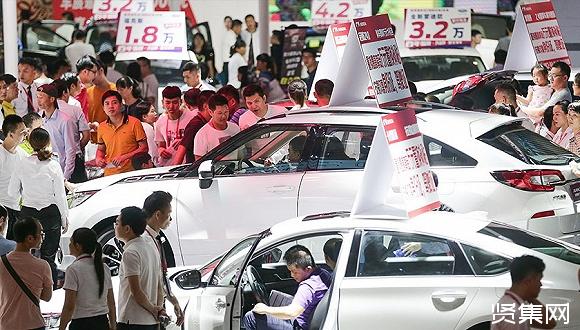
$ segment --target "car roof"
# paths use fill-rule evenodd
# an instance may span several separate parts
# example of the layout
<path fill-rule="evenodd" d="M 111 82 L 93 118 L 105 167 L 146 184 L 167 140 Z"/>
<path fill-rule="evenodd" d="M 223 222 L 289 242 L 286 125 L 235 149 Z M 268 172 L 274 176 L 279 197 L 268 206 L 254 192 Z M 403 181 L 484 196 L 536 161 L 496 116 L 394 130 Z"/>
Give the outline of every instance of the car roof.
<path fill-rule="evenodd" d="M 395 112 L 393 110 L 379 109 L 376 105 L 376 101 L 372 100 L 365 100 L 365 101 L 343 106 L 339 106 L 325 107 L 300 111 L 289 111 L 286 116 L 275 117 L 261 122 L 261 124 L 305 124 L 375 126 L 378 124 L 379 118 L 382 115 Z M 484 112 L 468 111 L 451 108 L 452 109 L 435 109 L 427 111 L 420 111 L 417 115 L 418 120 L 422 130 L 427 133 L 435 130 L 439 130 L 442 126 L 454 128 L 453 133 L 460 135 L 477 137 L 486 132 L 496 127 L 521 120 L 515 117 L 492 115 Z M 430 123 L 430 125 L 421 125 L 421 122 Z"/>
<path fill-rule="evenodd" d="M 471 56 L 481 58 L 481 56 L 479 52 L 473 48 L 469 47 L 461 48 L 422 48 L 414 49 L 403 47 L 399 49 L 401 57 L 424 56 L 452 55 L 457 56 Z"/>
<path fill-rule="evenodd" d="M 321 231 L 343 231 L 358 228 L 377 230 L 392 230 L 424 233 L 442 237 L 447 237 L 459 240 L 469 234 L 474 234 L 492 222 L 480 213 L 463 214 L 450 212 L 432 211 L 420 215 L 412 219 L 386 215 L 362 216 L 351 216 L 346 212 L 329 213 L 325 216 L 314 219 L 310 216 L 295 218 L 281 222 L 270 228 L 271 236 L 273 240 Z"/>

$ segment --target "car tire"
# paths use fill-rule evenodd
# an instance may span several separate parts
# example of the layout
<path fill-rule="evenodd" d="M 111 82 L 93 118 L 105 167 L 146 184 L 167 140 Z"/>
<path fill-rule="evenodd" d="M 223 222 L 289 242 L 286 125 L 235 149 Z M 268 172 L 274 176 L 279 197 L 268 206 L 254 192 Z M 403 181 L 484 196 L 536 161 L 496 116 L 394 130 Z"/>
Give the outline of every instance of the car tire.
<path fill-rule="evenodd" d="M 97 236 L 97 241 L 101 244 L 103 253 L 103 262 L 109 267 L 112 276 L 118 275 L 123 251 L 123 243 L 117 239 L 115 237 L 113 222 L 108 222 L 103 225 L 95 229 Z"/>

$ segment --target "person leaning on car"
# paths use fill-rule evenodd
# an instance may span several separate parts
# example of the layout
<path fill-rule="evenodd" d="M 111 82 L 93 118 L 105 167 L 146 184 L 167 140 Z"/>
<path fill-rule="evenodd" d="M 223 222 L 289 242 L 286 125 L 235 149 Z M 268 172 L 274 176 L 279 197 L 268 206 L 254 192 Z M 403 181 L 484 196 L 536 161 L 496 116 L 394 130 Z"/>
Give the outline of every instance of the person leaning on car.
<path fill-rule="evenodd" d="M 545 269 L 545 265 L 543 261 L 535 256 L 524 255 L 514 259 L 510 265 L 510 273 L 512 281 L 512 285 L 499 300 L 493 311 L 501 313 L 502 305 L 506 306 L 515 306 L 515 309 L 511 307 L 515 312 L 512 320 L 512 314 L 507 318 L 496 321 L 492 321 L 491 330 L 526 330 L 531 328 L 548 329 L 553 329 L 557 324 L 553 318 L 546 322 L 546 306 L 541 303 L 537 298 L 540 292 L 542 284 L 541 281 Z M 522 317 L 523 305 L 541 306 L 541 323 L 535 319 L 531 320 Z M 531 308 L 526 309 L 531 311 Z"/>
<path fill-rule="evenodd" d="M 243 323 L 246 330 L 261 329 L 309 329 L 309 321 L 316 307 L 328 290 L 332 279 L 331 274 L 327 271 L 317 267 L 309 250 L 305 247 L 301 245 L 295 245 L 287 250 L 284 256 L 285 261 L 293 279 L 299 282 L 298 289 L 290 305 L 278 307 L 271 307 L 261 303 L 256 304 L 252 311 L 247 312 L 244 318 Z"/>

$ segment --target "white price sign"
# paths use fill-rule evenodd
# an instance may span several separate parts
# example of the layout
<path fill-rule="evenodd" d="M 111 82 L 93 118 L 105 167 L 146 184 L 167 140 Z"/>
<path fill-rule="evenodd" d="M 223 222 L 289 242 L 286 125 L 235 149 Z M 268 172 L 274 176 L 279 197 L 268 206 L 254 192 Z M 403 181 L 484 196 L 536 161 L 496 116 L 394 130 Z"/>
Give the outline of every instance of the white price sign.
<path fill-rule="evenodd" d="M 312 0 L 311 6 L 312 18 L 312 26 L 327 26 L 334 24 L 348 22 L 354 18 L 363 17 L 372 15 L 372 4 L 370 0 Z"/>
<path fill-rule="evenodd" d="M 120 18 L 116 41 L 118 53 L 123 53 L 146 52 L 151 53 L 149 59 L 176 59 L 176 55 L 187 54 L 187 47 L 185 13 L 180 11 L 178 12 L 156 12 L 142 13 L 122 12 Z"/>
<path fill-rule="evenodd" d="M 404 43 L 406 48 L 424 48 L 448 46 L 470 45 L 471 41 L 471 15 L 470 11 L 466 9 L 446 8 L 436 8 L 434 9 L 406 9 L 405 18 Z"/>
<path fill-rule="evenodd" d="M 132 12 L 153 12 L 155 8 L 154 5 L 154 0 L 94 0 L 93 9 L 94 20 L 105 19 L 116 19 L 119 17 L 119 13 L 123 11 Z"/>

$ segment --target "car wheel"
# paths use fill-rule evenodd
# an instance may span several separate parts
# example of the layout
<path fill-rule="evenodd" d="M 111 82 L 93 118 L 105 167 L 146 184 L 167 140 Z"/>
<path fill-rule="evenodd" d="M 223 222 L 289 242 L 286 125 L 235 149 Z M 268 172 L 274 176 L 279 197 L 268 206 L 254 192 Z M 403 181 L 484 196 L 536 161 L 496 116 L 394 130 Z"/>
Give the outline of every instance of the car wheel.
<path fill-rule="evenodd" d="M 112 224 L 110 224 L 97 232 L 97 241 L 102 245 L 103 257 L 103 262 L 109 267 L 112 276 L 118 275 L 123 251 L 123 247 L 124 243 L 120 241 L 115 237 L 114 228 Z"/>

